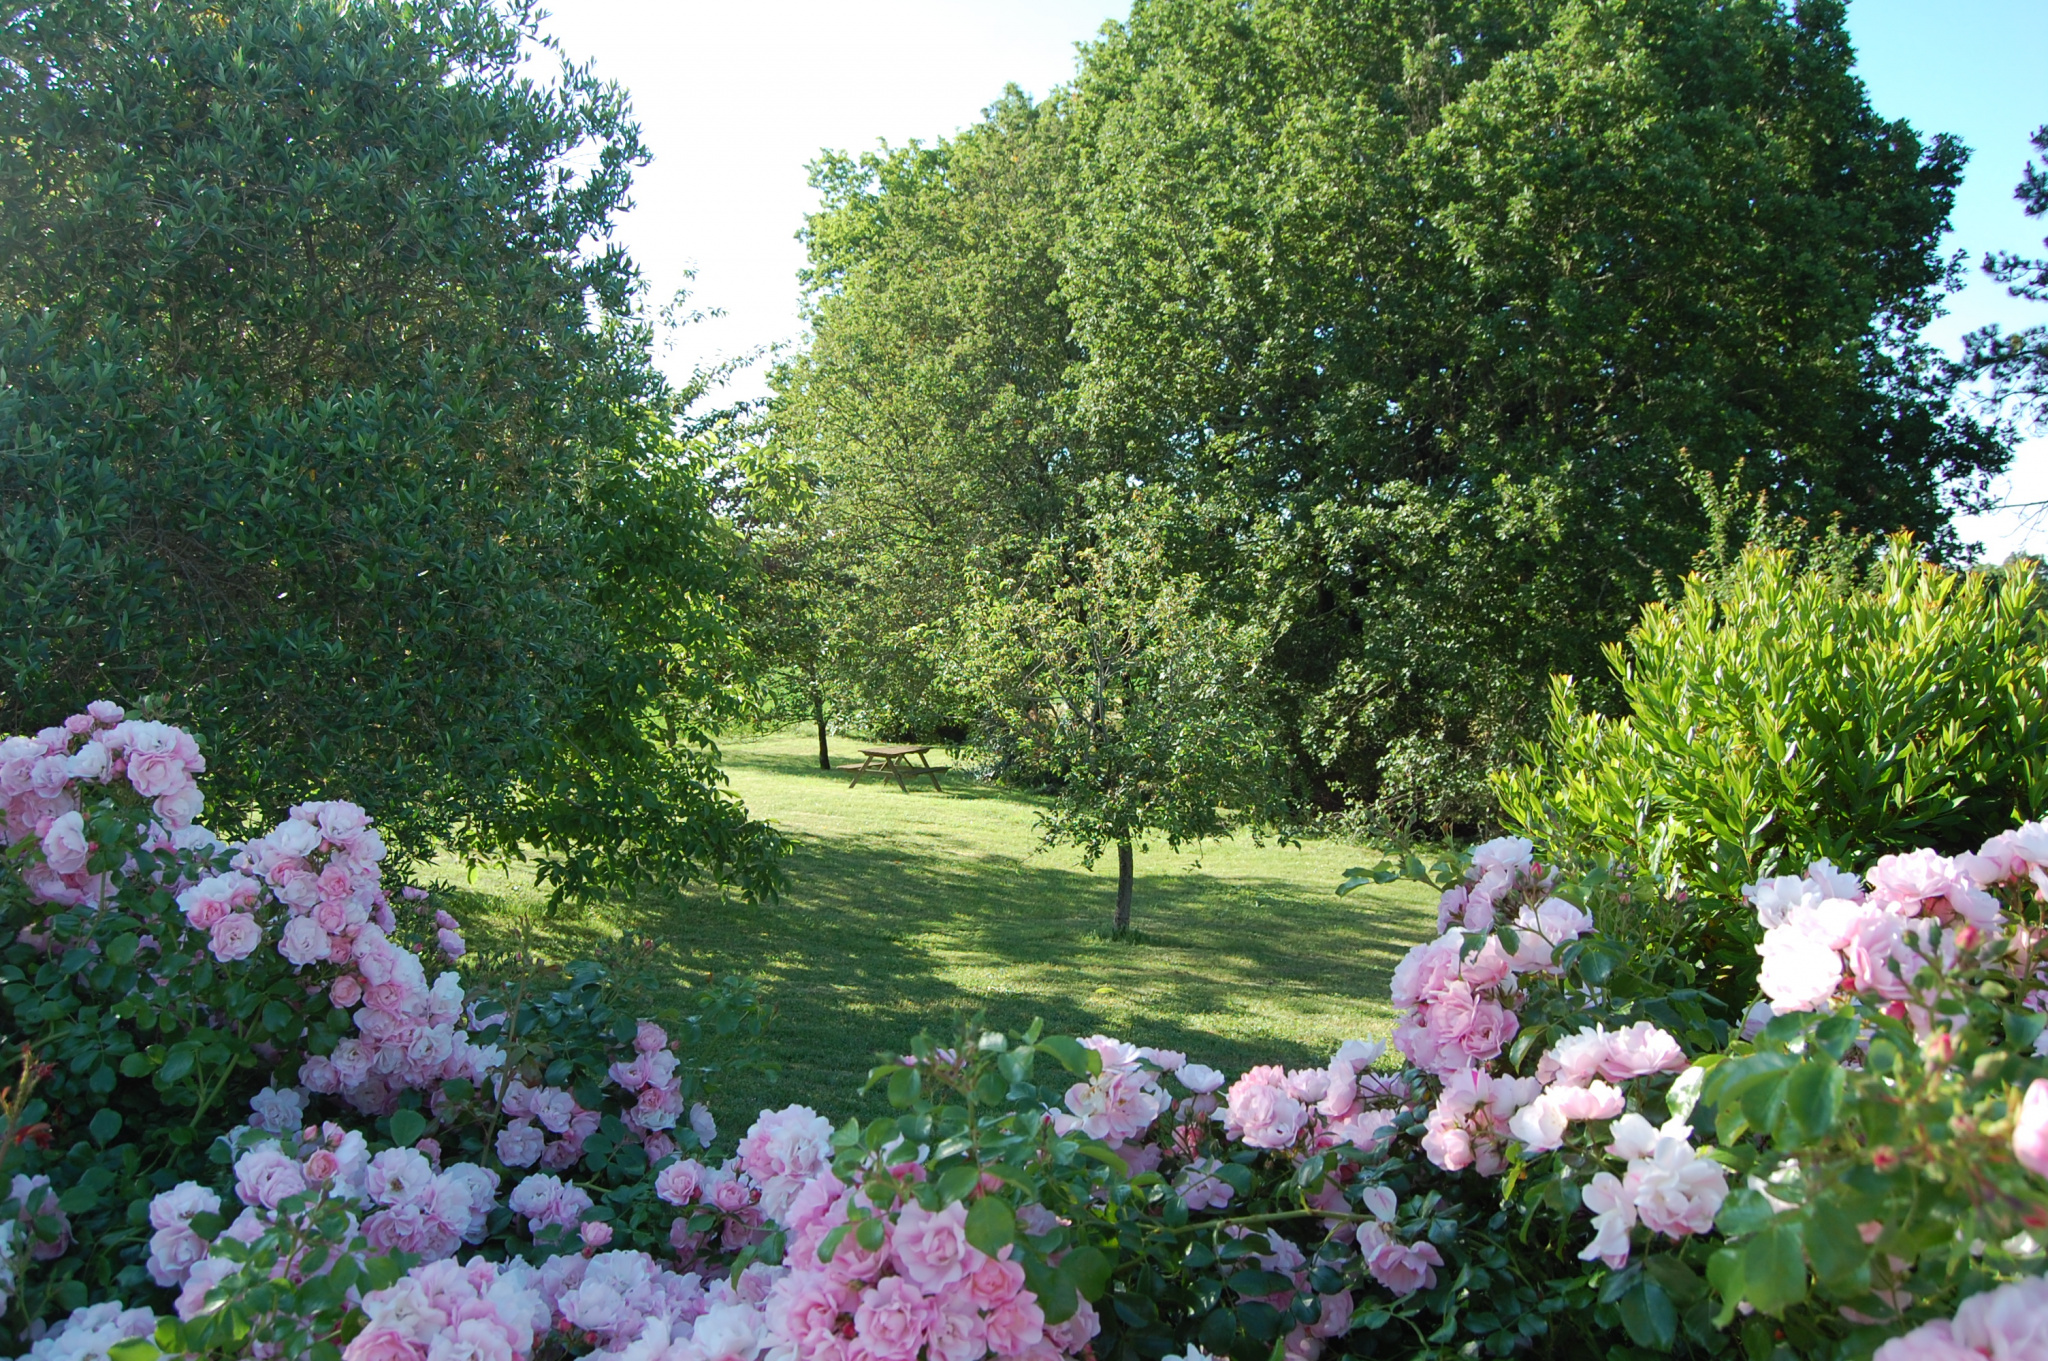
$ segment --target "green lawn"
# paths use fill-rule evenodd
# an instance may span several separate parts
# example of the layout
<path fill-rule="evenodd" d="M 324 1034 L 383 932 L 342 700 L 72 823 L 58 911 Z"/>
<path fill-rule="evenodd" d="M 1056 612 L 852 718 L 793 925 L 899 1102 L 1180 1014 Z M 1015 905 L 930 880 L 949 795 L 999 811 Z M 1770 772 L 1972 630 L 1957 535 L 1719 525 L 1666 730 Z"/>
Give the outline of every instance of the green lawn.
<path fill-rule="evenodd" d="M 481 870 L 470 885 L 458 865 L 437 867 L 485 960 L 516 944 L 549 961 L 598 954 L 656 1017 L 688 1011 L 687 983 L 715 972 L 752 974 L 775 1011 L 767 1047 L 781 1071 L 729 1081 L 713 1106 L 728 1131 L 761 1106 L 801 1101 L 835 1117 L 876 1108 L 854 1094 L 879 1049 L 898 1053 L 920 1028 L 950 1029 L 956 1016 L 984 1011 L 993 1027 L 1018 1030 L 1040 1016 L 1058 1033 L 1101 1033 L 1178 1049 L 1232 1073 L 1256 1061 L 1318 1062 L 1343 1038 L 1385 1036 L 1391 1024 L 1386 981 L 1396 960 L 1434 927 L 1433 904 L 1416 885 L 1335 897 L 1342 869 L 1367 857 L 1355 844 L 1315 841 L 1293 848 L 1231 841 L 1176 855 L 1160 844 L 1138 858 L 1132 941 L 1110 939 L 1114 860 L 1085 871 L 1071 848 L 1040 849 L 1032 797 L 948 776 L 945 794 L 867 783 L 856 788 L 815 768 L 815 736 L 797 732 L 731 742 L 724 750 L 731 781 L 751 809 L 797 839 L 788 898 L 776 906 L 750 907 L 701 889 L 650 895 L 550 920 L 521 871 Z"/>

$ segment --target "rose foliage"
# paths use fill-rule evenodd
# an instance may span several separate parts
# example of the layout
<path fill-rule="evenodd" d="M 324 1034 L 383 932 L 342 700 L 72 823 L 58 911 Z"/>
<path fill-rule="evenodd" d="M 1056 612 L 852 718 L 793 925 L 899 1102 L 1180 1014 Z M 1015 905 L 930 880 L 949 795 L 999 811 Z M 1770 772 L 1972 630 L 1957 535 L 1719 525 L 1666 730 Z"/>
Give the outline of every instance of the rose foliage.
<path fill-rule="evenodd" d="M 467 952 L 459 925 L 419 890 L 386 886 L 376 825 L 352 803 L 307 803 L 261 838 L 226 846 L 202 829 L 204 757 L 187 733 L 99 702 L 57 728 L 0 742 L 0 792 L 9 844 L 0 996 L 25 1067 L 6 1097 L 0 1268 L 14 1348 L 42 1361 L 239 1355 L 345 1361 L 1018 1361 L 1429 1356 L 2025 1357 L 2043 1355 L 2048 1308 L 2039 1233 L 2048 1232 L 2048 988 L 2042 987 L 2048 827 L 2028 823 L 1965 856 L 1887 855 L 1859 877 L 1825 862 L 1750 885 L 1764 999 L 1737 1016 L 1688 976 L 1684 901 L 1646 881 L 1543 864 L 1528 841 L 1503 838 L 1435 867 L 1390 864 L 1351 881 L 1420 874 L 1443 888 L 1438 932 L 1396 968 L 1394 1048 L 1352 1040 L 1320 1067 L 1255 1066 L 1234 1079 L 1187 1056 L 1101 1036 L 1001 1035 L 970 1021 L 874 1068 L 893 1114 L 837 1126 L 803 1106 L 761 1113 L 724 1159 L 705 1095 L 707 1068 L 667 1026 L 612 1012 L 601 975 L 477 986 L 451 967 Z M 759 1014 L 734 992 L 714 997 L 690 1030 L 746 1031 Z"/>

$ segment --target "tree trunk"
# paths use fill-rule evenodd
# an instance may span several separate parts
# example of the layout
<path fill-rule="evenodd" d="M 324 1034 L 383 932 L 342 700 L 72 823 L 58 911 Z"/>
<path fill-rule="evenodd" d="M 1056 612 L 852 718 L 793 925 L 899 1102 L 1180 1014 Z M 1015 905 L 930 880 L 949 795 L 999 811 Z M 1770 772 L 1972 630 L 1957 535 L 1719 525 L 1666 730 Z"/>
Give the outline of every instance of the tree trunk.
<path fill-rule="evenodd" d="M 826 713 L 821 690 L 814 690 L 812 698 L 818 739 L 818 761 L 821 770 L 830 771 L 832 767 L 829 751 Z"/>
<path fill-rule="evenodd" d="M 1133 877 L 1134 865 L 1132 844 L 1128 841 L 1118 842 L 1118 880 L 1114 927 L 1115 934 L 1121 936 L 1129 932 L 1133 887 Z"/>

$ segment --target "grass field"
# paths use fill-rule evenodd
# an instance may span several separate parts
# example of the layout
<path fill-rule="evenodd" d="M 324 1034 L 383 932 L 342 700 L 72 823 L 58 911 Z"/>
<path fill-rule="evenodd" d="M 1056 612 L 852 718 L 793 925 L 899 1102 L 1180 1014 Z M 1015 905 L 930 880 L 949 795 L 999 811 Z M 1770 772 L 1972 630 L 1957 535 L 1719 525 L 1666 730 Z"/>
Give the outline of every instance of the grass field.
<path fill-rule="evenodd" d="M 1254 1062 L 1318 1062 L 1343 1038 L 1385 1036 L 1391 1022 L 1386 983 L 1394 962 L 1434 927 L 1433 905 L 1415 885 L 1335 897 L 1342 869 L 1367 857 L 1355 844 L 1311 841 L 1295 848 L 1231 841 L 1176 855 L 1160 844 L 1138 857 L 1132 940 L 1110 938 L 1114 859 L 1087 872 L 1071 849 L 1040 849 L 1033 797 L 949 776 L 945 794 L 866 783 L 856 788 L 815 768 L 815 737 L 799 732 L 732 742 L 723 751 L 732 783 L 751 809 L 797 839 L 788 898 L 772 907 L 723 902 L 715 890 L 665 892 L 551 919 L 520 870 L 481 869 L 471 884 L 459 865 L 438 866 L 474 942 L 496 955 L 516 943 L 548 961 L 600 956 L 657 1018 L 689 1011 L 688 984 L 712 973 L 753 975 L 775 1011 L 767 1045 L 780 1073 L 742 1075 L 724 1085 L 713 1107 L 727 1130 L 762 1106 L 802 1101 L 836 1118 L 877 1108 L 855 1094 L 879 1049 L 898 1053 L 921 1027 L 943 1032 L 961 1015 L 984 1011 L 991 1026 L 1016 1030 L 1041 1016 L 1055 1033 L 1104 1033 L 1182 1051 L 1233 1073 Z M 655 943 L 620 946 L 622 936 Z"/>

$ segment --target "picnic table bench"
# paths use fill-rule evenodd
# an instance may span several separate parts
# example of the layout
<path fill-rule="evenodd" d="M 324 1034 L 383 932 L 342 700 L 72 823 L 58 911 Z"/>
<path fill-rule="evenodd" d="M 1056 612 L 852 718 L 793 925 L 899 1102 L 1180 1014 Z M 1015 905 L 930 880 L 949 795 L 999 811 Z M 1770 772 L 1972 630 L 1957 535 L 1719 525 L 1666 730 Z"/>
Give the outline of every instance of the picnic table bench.
<path fill-rule="evenodd" d="M 943 792 L 939 776 L 951 767 L 931 765 L 924 755 L 932 749 L 929 745 L 907 744 L 886 744 L 867 748 L 859 748 L 865 758 L 862 763 L 842 765 L 839 770 L 853 773 L 849 788 L 857 786 L 863 774 L 876 773 L 884 778 L 895 777 L 901 792 L 907 792 L 906 779 L 928 775 L 935 790 Z M 917 764 L 911 764 L 911 757 L 916 757 Z"/>

